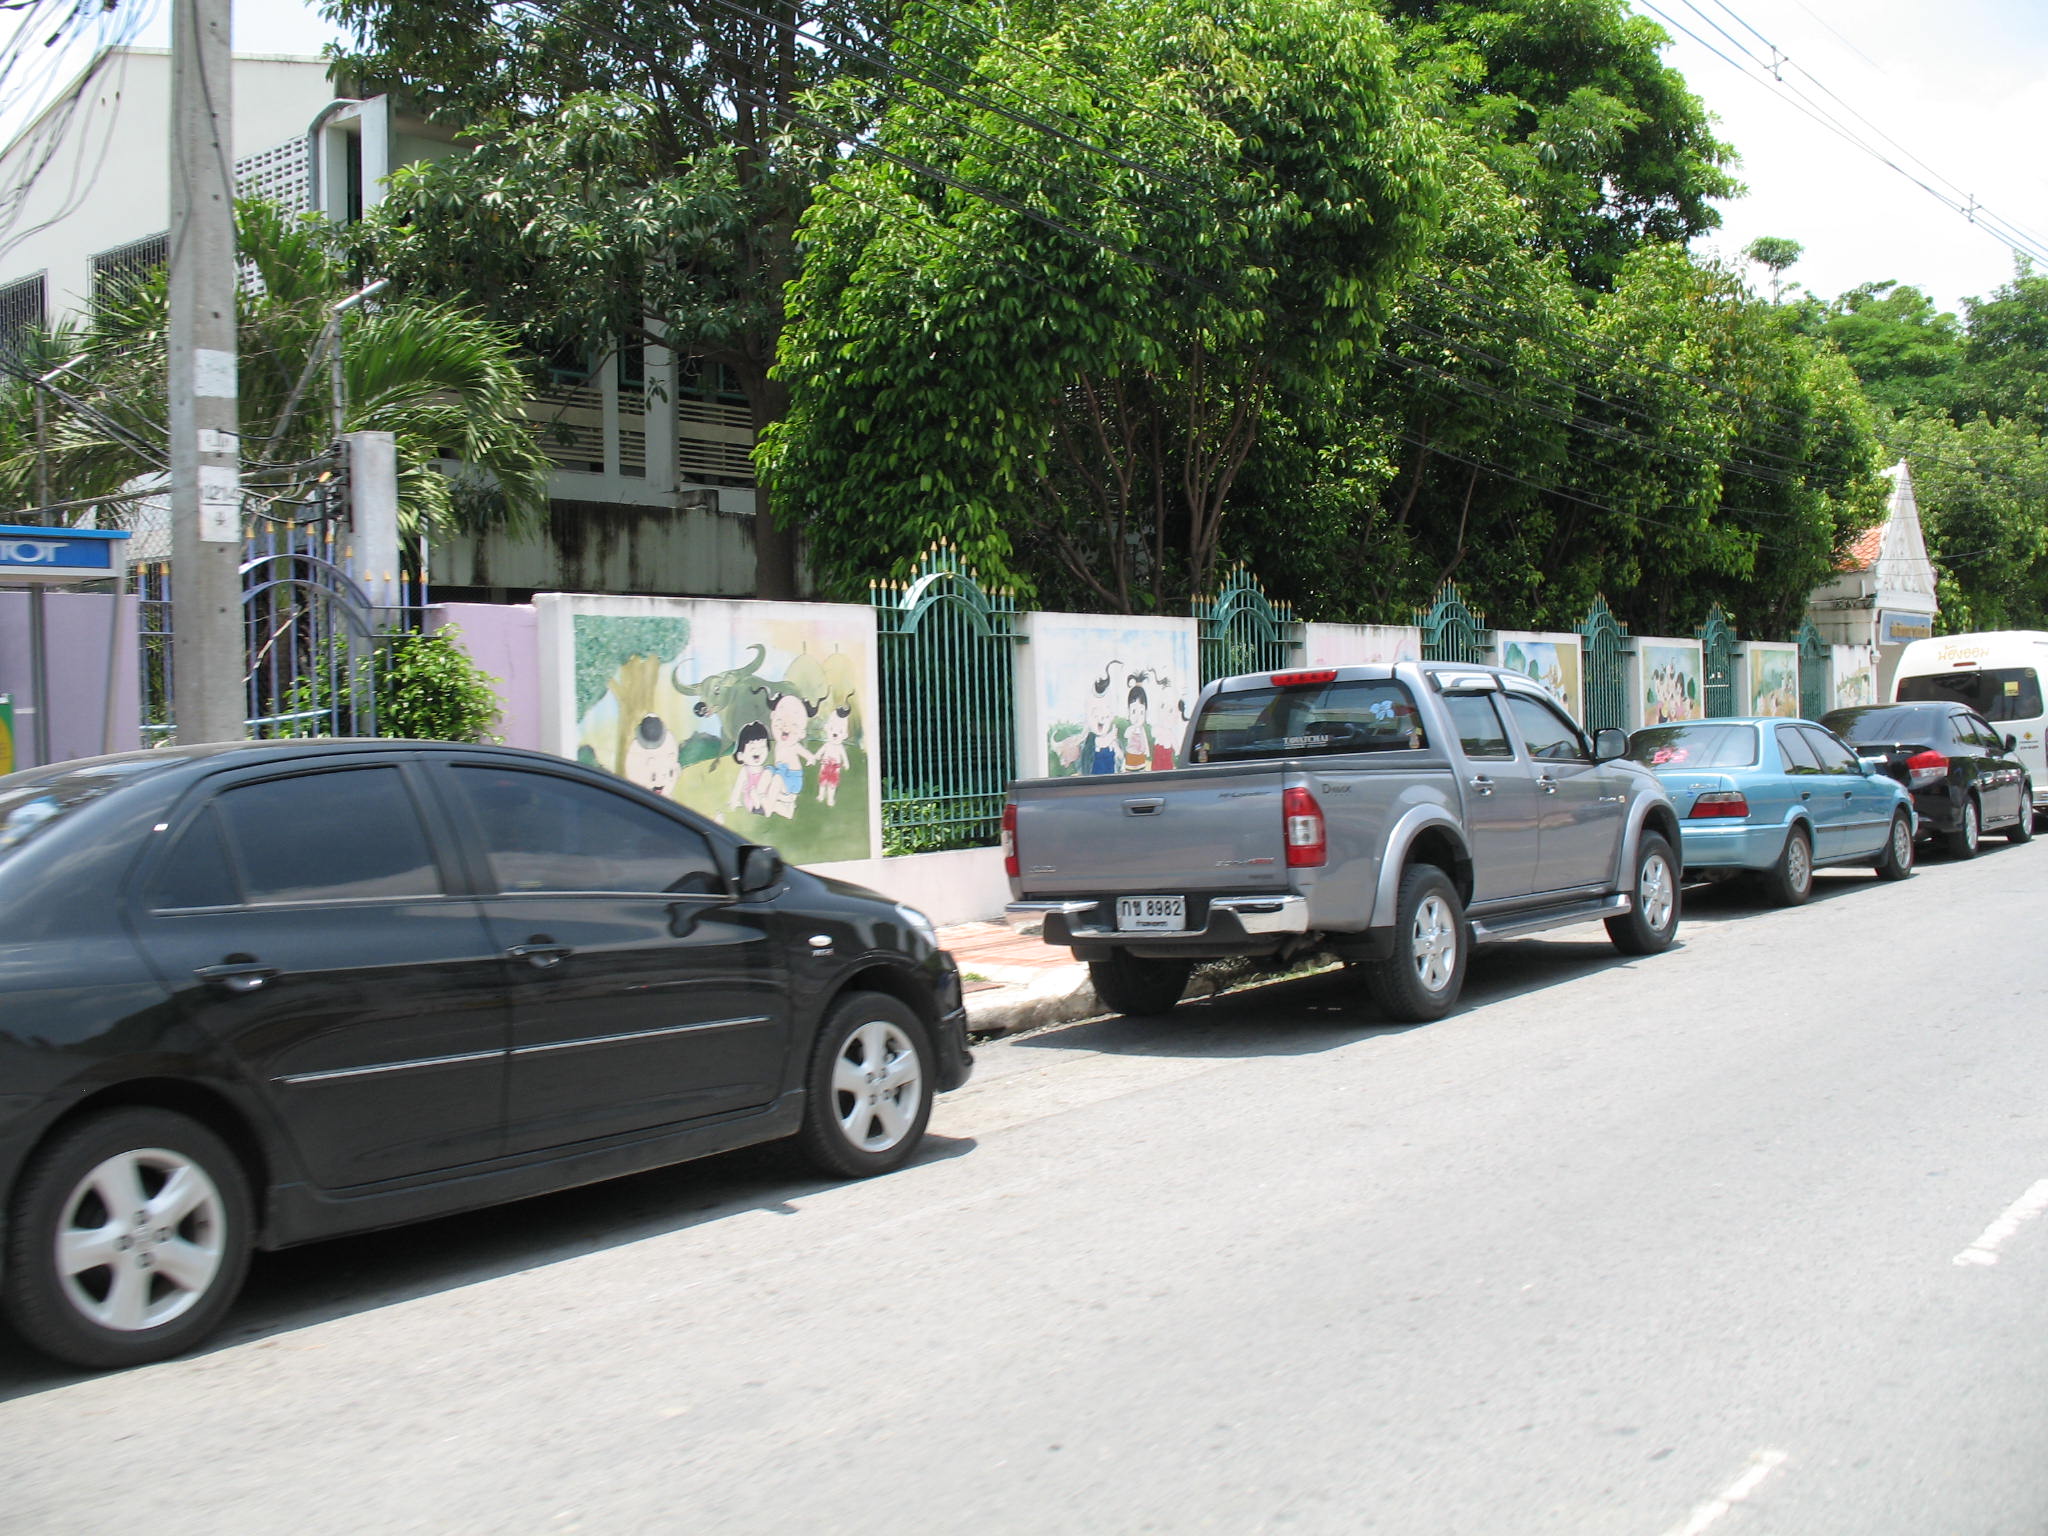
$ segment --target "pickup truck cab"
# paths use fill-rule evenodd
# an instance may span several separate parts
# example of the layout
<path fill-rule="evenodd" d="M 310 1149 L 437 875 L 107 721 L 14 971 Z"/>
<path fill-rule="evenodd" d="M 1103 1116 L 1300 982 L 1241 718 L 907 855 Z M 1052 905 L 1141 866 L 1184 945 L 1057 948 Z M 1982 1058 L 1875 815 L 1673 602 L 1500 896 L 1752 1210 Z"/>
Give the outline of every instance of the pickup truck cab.
<path fill-rule="evenodd" d="M 1457 1002 L 1472 946 L 1598 919 L 1622 951 L 1647 955 L 1671 944 L 1680 916 L 1678 818 L 1657 776 L 1626 759 L 1627 736 L 1616 729 L 1590 736 L 1530 679 L 1495 667 L 1431 661 L 1236 676 L 1208 684 L 1196 703 L 1178 770 L 1030 780 L 1013 784 L 1003 823 L 1012 920 L 1042 919 L 1044 938 L 1088 962 L 1100 999 L 1119 1013 L 1158 1013 L 1178 1002 L 1196 960 L 1242 955 L 1284 958 L 1320 949 L 1359 964 L 1382 1010 L 1404 1021 L 1437 1018 Z"/>

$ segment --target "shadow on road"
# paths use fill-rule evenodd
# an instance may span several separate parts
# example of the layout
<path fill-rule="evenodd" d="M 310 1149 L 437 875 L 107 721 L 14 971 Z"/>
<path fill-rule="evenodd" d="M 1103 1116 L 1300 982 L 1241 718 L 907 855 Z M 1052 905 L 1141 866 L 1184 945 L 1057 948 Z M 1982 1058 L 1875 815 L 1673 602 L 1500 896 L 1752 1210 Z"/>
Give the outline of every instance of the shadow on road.
<path fill-rule="evenodd" d="M 800 1216 L 792 1201 L 839 1185 L 804 1173 L 786 1149 L 768 1145 L 393 1230 L 332 1239 L 254 1258 L 244 1293 L 217 1335 L 187 1358 L 250 1345 L 314 1325 L 755 1211 Z M 0 1402 L 33 1395 L 96 1376 L 50 1362 L 0 1328 Z M 975 1147 L 971 1139 L 928 1135 L 911 1166 L 963 1156 Z"/>

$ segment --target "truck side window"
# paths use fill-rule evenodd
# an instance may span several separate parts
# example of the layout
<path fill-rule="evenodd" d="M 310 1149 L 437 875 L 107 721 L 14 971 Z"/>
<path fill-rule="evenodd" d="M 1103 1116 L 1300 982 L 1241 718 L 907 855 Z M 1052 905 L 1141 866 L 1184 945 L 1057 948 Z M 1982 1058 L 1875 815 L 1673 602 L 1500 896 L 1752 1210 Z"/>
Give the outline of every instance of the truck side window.
<path fill-rule="evenodd" d="M 1458 732 L 1463 753 L 1469 758 L 1512 758 L 1513 750 L 1506 730 L 1490 696 L 1483 694 L 1452 694 L 1444 697 L 1444 704 Z"/>
<path fill-rule="evenodd" d="M 1518 693 L 1505 694 L 1505 702 L 1520 731 L 1531 758 L 1541 761 L 1580 760 L 1589 756 L 1583 739 L 1577 729 L 1558 711 L 1545 700 Z"/>

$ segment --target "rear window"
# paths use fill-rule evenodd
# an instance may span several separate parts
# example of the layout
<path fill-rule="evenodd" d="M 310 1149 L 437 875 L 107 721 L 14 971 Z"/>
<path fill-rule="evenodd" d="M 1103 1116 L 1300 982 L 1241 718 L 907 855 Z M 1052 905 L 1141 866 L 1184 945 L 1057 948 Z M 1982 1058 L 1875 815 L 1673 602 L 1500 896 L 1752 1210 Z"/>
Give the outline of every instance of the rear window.
<path fill-rule="evenodd" d="M 1835 711 L 1823 716 L 1820 723 L 1848 742 L 1894 743 L 1927 740 L 1941 736 L 1945 729 L 1943 722 L 1948 712 L 1947 707 L 1938 705 L 1914 708 L 1868 707 Z"/>
<path fill-rule="evenodd" d="M 1192 761 L 1198 764 L 1412 749 L 1426 745 L 1421 718 L 1406 687 L 1395 679 L 1347 680 L 1294 688 L 1258 687 L 1215 695 L 1197 716 L 1191 740 Z"/>
<path fill-rule="evenodd" d="M 145 774 L 166 768 L 185 759 L 167 754 L 160 757 L 117 760 L 68 769 L 29 769 L 0 778 L 0 856 L 12 851 L 82 807 Z"/>
<path fill-rule="evenodd" d="M 1628 756 L 1635 762 L 1652 768 L 1671 767 L 1705 769 L 1752 766 L 1758 762 L 1757 732 L 1754 726 L 1720 723 L 1695 722 L 1645 728 L 1632 734 Z"/>
<path fill-rule="evenodd" d="M 1897 694 L 1900 701 L 1935 701 L 1961 704 L 1994 721 L 2036 718 L 2043 713 L 2041 686 L 2035 668 L 2018 667 L 1975 669 L 1899 678 Z"/>

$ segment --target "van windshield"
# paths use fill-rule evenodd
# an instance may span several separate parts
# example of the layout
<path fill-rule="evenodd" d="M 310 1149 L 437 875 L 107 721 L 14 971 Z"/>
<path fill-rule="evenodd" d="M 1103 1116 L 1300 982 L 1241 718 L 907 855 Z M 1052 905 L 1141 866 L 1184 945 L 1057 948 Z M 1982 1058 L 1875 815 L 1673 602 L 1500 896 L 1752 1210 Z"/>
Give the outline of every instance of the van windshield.
<path fill-rule="evenodd" d="M 2028 667 L 1971 669 L 1899 678 L 1897 693 L 1899 701 L 1962 703 L 1992 721 L 2038 718 L 2043 712 L 2042 693 L 2036 669 Z"/>
<path fill-rule="evenodd" d="M 1422 748 L 1426 744 L 1421 718 L 1405 686 L 1393 679 L 1368 679 L 1295 687 L 1256 687 L 1214 695 L 1198 714 L 1191 739 L 1191 762 L 1198 764 Z"/>

